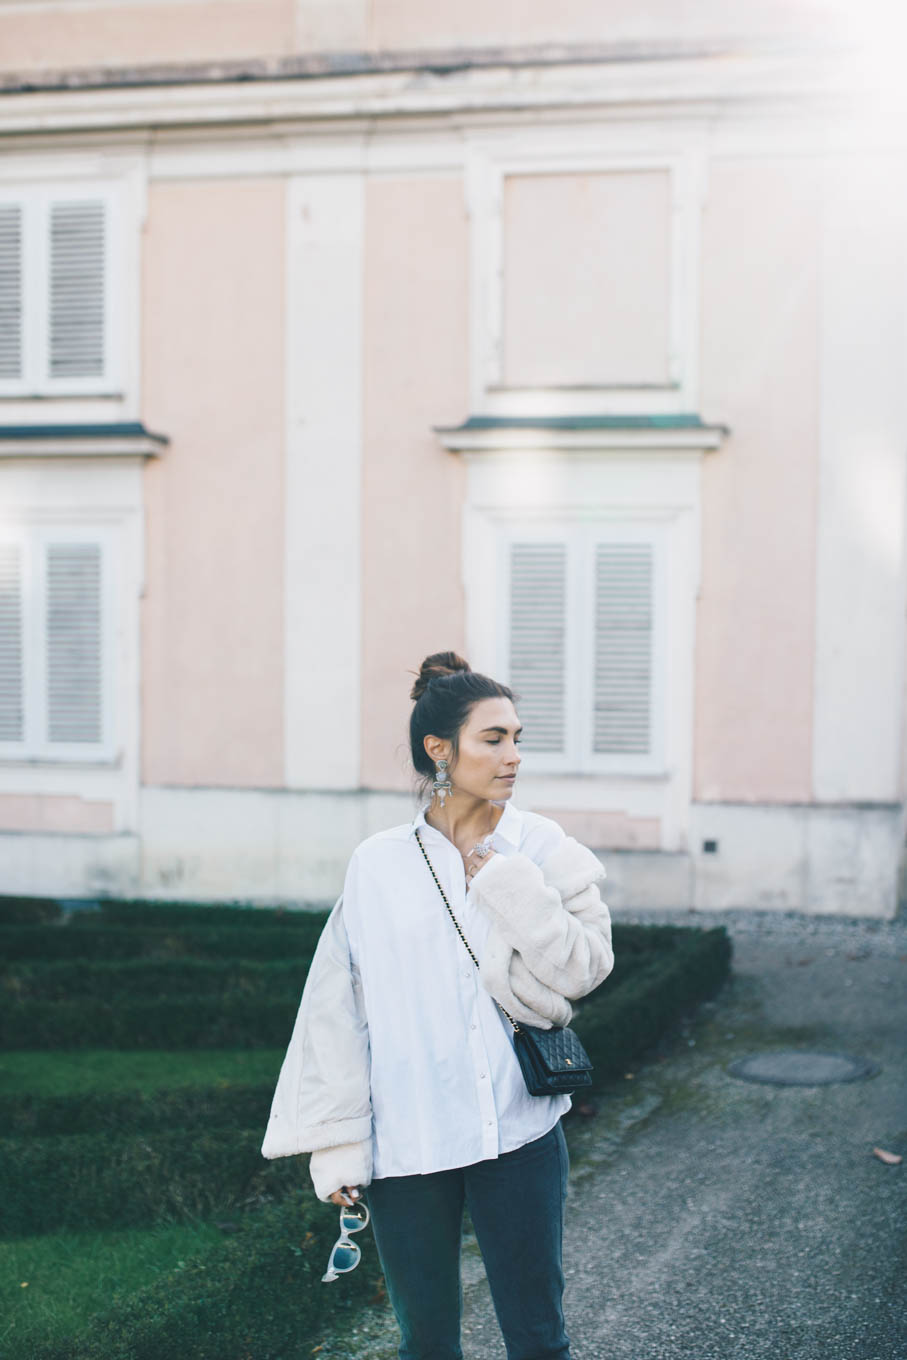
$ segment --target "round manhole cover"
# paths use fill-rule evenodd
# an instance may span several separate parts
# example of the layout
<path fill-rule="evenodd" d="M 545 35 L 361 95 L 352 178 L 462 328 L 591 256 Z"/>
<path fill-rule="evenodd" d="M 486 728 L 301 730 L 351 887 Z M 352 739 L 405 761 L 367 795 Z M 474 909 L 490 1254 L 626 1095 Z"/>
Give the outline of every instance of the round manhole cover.
<path fill-rule="evenodd" d="M 765 1053 L 737 1060 L 728 1065 L 727 1070 L 731 1075 L 753 1082 L 781 1085 L 821 1085 L 851 1081 L 874 1074 L 880 1069 L 868 1060 L 839 1054 L 795 1051 L 781 1051 Z"/>

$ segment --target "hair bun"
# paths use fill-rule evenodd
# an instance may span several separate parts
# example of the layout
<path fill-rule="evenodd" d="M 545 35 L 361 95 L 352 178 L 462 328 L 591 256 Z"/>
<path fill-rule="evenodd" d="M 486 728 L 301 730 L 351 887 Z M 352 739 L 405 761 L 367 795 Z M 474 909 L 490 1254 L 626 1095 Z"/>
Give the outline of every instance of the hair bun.
<path fill-rule="evenodd" d="M 425 692 L 432 680 L 462 672 L 471 672 L 471 666 L 455 652 L 449 651 L 430 655 L 423 660 L 417 679 L 412 688 L 410 696 L 413 701 L 417 701 Z"/>

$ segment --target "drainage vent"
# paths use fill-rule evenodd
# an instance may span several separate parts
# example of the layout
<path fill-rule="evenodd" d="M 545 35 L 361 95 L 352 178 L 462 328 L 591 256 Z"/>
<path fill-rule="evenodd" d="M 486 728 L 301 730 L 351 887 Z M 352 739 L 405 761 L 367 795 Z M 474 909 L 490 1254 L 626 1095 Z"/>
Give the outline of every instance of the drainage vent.
<path fill-rule="evenodd" d="M 735 1077 L 752 1082 L 785 1086 L 812 1086 L 848 1082 L 876 1074 L 881 1069 L 871 1061 L 841 1054 L 794 1051 L 780 1051 L 760 1054 L 736 1060 L 728 1065 L 726 1070 Z"/>

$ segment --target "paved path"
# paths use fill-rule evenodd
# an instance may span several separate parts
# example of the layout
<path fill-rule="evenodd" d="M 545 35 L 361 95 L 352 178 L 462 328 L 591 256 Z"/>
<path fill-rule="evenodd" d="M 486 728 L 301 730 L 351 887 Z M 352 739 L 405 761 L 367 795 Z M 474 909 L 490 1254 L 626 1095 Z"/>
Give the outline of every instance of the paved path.
<path fill-rule="evenodd" d="M 566 1304 L 573 1360 L 907 1360 L 907 922 L 858 921 L 750 912 L 669 914 L 612 912 L 615 920 L 728 926 L 734 944 L 733 975 L 714 1002 L 662 1042 L 618 1089 L 599 1101 L 597 1117 L 566 1121 L 572 1161 L 565 1250 Z M 735 1079 L 724 1070 L 735 1057 L 789 1047 L 870 1057 L 882 1068 L 877 1076 L 853 1083 L 813 1088 L 754 1085 Z M 466 1238 L 464 1360 L 505 1360 L 476 1243 Z M 387 1309 L 375 1308 L 340 1348 L 325 1348 L 324 1357 L 388 1360 L 396 1355 L 396 1330 Z M 887 1166 L 871 1154 L 875 1145 L 906 1156 L 900 1166 Z"/>
<path fill-rule="evenodd" d="M 907 1360 L 907 922 L 860 922 L 749 913 L 685 914 L 670 918 L 691 924 L 727 924 L 734 942 L 734 975 L 715 1001 L 661 1046 L 618 1093 L 601 1102 L 595 1119 L 569 1120 L 572 1166 L 565 1259 L 568 1287 L 565 1302 L 574 1360 Z M 751 1053 L 794 1046 L 870 1057 L 882 1067 L 877 1077 L 851 1083 L 812 1088 L 753 1085 L 728 1076 L 726 1063 Z M 497 1360 L 504 1355 L 475 1244 L 467 1244 L 466 1360 Z M 886 1166 L 871 1153 L 875 1145 L 906 1155 L 901 1166 Z M 613 913 L 616 920 L 665 920 L 665 916 Z"/>

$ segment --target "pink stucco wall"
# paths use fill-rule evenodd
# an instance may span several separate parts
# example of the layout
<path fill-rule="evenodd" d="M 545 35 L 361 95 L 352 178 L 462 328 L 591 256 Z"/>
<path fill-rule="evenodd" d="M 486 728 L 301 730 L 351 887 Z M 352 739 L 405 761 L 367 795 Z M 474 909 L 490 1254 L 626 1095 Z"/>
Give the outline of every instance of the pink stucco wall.
<path fill-rule="evenodd" d="M 119 66 L 178 61 L 237 60 L 250 56 L 285 55 L 293 50 L 293 0 L 209 0 L 205 3 L 113 4 L 86 9 L 62 3 L 51 12 L 44 8 L 33 15 L 18 9 L 0 13 L 0 69 L 11 71 L 51 70 L 101 65 Z"/>
<path fill-rule="evenodd" d="M 613 44 L 774 37 L 845 32 L 852 22 L 853 0 L 750 0 L 746 5 L 728 6 L 725 0 L 648 0 L 644 6 L 629 0 L 513 0 L 331 0 L 148 0 L 144 3 L 103 2 L 86 9 L 61 1 L 30 14 L 26 4 L 0 6 L 0 70 L 23 72 L 103 65 L 122 66 L 184 61 L 236 61 L 314 51 L 396 50 L 507 45 L 600 43 Z"/>
<path fill-rule="evenodd" d="M 366 206 L 364 454 L 363 482 L 362 781 L 366 787 L 409 788 L 407 735 L 412 677 L 427 652 L 464 648 L 464 606 L 460 573 L 460 531 L 466 472 L 457 458 L 442 449 L 430 427 L 462 420 L 467 414 L 467 223 L 462 181 L 420 179 L 376 179 L 368 184 Z"/>
<path fill-rule="evenodd" d="M 142 608 L 143 666 L 143 783 L 275 787 L 283 783 L 283 658 L 284 184 L 279 180 L 153 184 L 151 188 L 143 260 L 143 328 L 144 418 L 149 428 L 170 435 L 171 445 L 145 468 L 147 583 Z"/>
<path fill-rule="evenodd" d="M 837 15 L 846 14 L 849 0 L 752 0 L 745 5 L 728 5 L 725 0 L 648 0 L 644 6 L 632 0 L 563 0 L 555 5 L 548 0 L 438 0 L 427 6 L 423 0 L 375 0 L 370 10 L 369 43 L 375 48 L 438 47 L 450 44 L 466 45 L 594 42 L 607 43 L 643 41 L 673 37 L 690 43 L 703 37 L 742 36 L 826 31 Z"/>
<path fill-rule="evenodd" d="M 697 625 L 694 795 L 702 800 L 797 801 L 810 799 L 818 456 L 820 173 L 816 163 L 793 157 L 782 160 L 717 161 L 711 165 L 703 236 L 702 411 L 708 420 L 726 422 L 733 432 L 719 452 L 707 455 L 703 465 L 702 586 Z"/>

